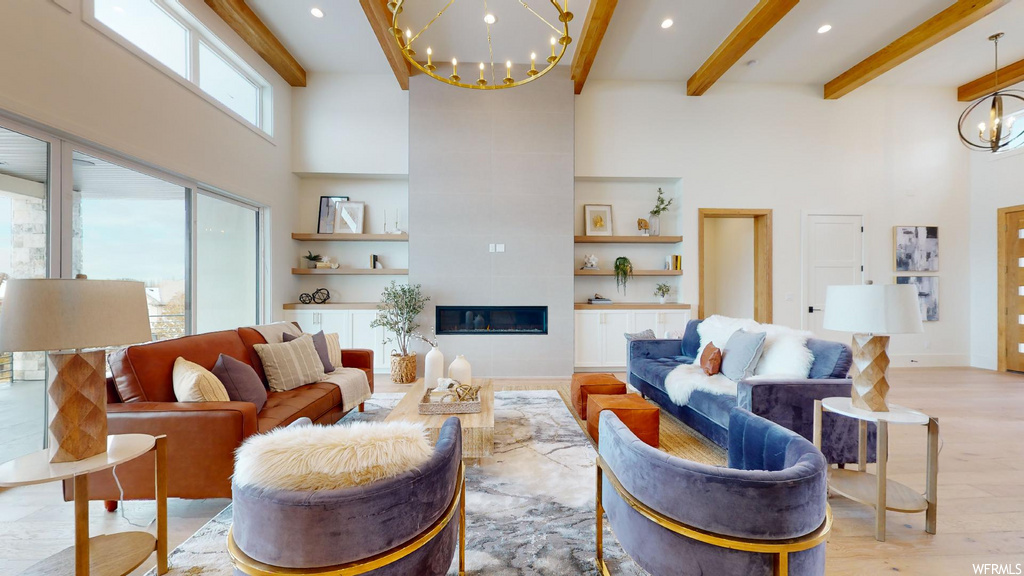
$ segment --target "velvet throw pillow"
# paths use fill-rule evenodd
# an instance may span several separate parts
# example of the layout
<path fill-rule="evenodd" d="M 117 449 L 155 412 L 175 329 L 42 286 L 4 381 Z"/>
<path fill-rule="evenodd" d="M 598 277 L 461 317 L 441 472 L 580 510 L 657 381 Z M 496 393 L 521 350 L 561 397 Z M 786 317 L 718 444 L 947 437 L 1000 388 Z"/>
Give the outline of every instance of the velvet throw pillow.
<path fill-rule="evenodd" d="M 722 361 L 722 351 L 710 342 L 704 349 L 700 359 L 700 365 L 707 376 L 712 376 L 720 372 Z"/>
<path fill-rule="evenodd" d="M 268 398 L 267 392 L 260 378 L 251 366 L 232 357 L 221 354 L 213 368 L 212 372 L 221 382 L 225 388 L 231 401 L 251 402 L 255 405 L 257 413 L 261 411 Z"/>
<path fill-rule="evenodd" d="M 766 337 L 765 332 L 751 332 L 741 329 L 733 333 L 722 351 L 721 373 L 734 382 L 738 382 L 752 376 L 761 357 Z"/>
<path fill-rule="evenodd" d="M 255 344 L 253 347 L 261 359 L 270 389 L 277 392 L 290 390 L 305 385 L 321 381 L 324 377 L 324 366 L 317 353 L 311 335 L 305 334 L 291 341 L 274 344 Z"/>
<path fill-rule="evenodd" d="M 335 367 L 331 361 L 327 340 L 323 331 L 311 335 L 314 347 L 323 365 L 325 373 L 329 373 L 334 372 Z M 298 338 L 298 336 L 288 333 L 282 333 L 283 342 L 289 342 Z"/>
<path fill-rule="evenodd" d="M 226 388 L 214 374 L 200 365 L 178 357 L 175 361 L 172 371 L 172 384 L 177 402 L 209 402 L 220 401 L 225 402 L 230 401 Z"/>

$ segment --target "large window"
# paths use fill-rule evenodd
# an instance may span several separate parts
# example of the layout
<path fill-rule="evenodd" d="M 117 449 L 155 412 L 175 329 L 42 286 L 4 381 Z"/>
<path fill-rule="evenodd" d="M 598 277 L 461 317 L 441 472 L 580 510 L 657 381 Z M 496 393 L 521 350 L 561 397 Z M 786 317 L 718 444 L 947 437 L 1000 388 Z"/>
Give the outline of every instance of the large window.
<path fill-rule="evenodd" d="M 259 320 L 259 255 L 260 251 L 258 211 L 250 206 L 200 191 L 196 198 L 196 292 L 195 299 L 197 332 L 207 332 L 257 324 Z"/>
<path fill-rule="evenodd" d="M 272 134 L 272 89 L 266 81 L 205 27 L 176 0 L 85 0 L 85 19 L 107 35 L 167 72 L 173 77 L 206 97 L 232 116 L 260 129 L 268 135 Z"/>

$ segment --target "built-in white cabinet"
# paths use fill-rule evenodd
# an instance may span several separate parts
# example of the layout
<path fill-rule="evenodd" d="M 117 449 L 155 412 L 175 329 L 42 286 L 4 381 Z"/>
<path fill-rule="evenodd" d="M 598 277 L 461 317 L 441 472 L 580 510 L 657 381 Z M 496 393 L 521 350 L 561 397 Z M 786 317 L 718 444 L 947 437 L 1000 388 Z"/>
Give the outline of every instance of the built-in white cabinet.
<path fill-rule="evenodd" d="M 597 368 L 620 369 L 625 368 L 627 357 L 627 343 L 624 334 L 652 329 L 658 338 L 662 338 L 668 331 L 684 331 L 691 314 L 689 310 L 658 310 L 646 309 L 628 310 L 624 309 L 604 310 L 575 310 L 575 367 L 580 368 Z"/>
<path fill-rule="evenodd" d="M 338 333 L 342 349 L 357 348 L 370 349 L 374 351 L 374 372 L 388 372 L 390 368 L 390 356 L 391 348 L 384 345 L 385 332 L 384 328 L 376 328 L 369 326 L 376 316 L 376 310 L 360 309 L 347 310 L 341 309 L 330 309 L 321 311 L 305 310 L 284 310 L 284 320 L 296 322 L 306 332 L 314 333 L 322 330 L 326 333 Z"/>

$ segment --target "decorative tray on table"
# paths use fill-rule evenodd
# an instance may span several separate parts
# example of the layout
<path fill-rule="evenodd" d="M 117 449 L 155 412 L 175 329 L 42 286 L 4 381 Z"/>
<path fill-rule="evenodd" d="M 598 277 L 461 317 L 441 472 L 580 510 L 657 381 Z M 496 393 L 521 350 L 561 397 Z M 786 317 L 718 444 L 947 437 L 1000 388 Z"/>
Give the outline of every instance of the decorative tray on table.
<path fill-rule="evenodd" d="M 418 412 L 422 415 L 465 414 L 477 413 L 481 412 L 480 387 L 462 384 L 454 380 L 448 380 L 436 389 L 425 392 L 418 406 Z"/>

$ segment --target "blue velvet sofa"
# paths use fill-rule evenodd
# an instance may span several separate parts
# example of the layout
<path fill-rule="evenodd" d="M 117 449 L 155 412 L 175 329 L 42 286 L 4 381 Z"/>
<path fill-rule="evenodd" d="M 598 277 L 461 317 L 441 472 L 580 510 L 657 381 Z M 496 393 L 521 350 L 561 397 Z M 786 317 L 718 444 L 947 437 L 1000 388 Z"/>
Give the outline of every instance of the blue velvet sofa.
<path fill-rule="evenodd" d="M 447 574 L 459 539 L 460 511 L 464 512 L 464 470 L 462 466 L 462 437 L 460 420 L 452 416 L 441 427 L 432 458 L 417 469 L 395 477 L 356 487 L 316 492 L 269 490 L 233 485 L 233 522 L 228 544 L 236 575 L 313 571 L 322 568 L 364 563 L 380 554 L 397 553 L 392 562 L 365 573 L 374 576 L 400 576 L 409 575 L 438 576 Z M 437 527 L 439 532 L 419 547 L 410 547 L 409 542 Z M 460 575 L 464 569 L 464 547 L 460 547 Z"/>
<path fill-rule="evenodd" d="M 838 396 L 851 396 L 851 381 L 847 376 L 852 363 L 851 349 L 844 344 L 811 338 L 806 344 L 815 356 L 808 379 L 766 380 L 745 380 L 738 383 L 736 396 L 713 394 L 699 390 L 692 393 L 688 404 L 681 406 L 674 403 L 665 391 L 665 378 L 679 364 L 692 364 L 700 347 L 700 339 L 697 329 L 701 321 L 693 320 L 688 323 L 682 339 L 635 340 L 628 342 L 627 375 L 629 383 L 639 390 L 643 396 L 653 401 L 687 425 L 722 447 L 727 447 L 729 440 L 729 416 L 733 408 L 738 406 L 798 433 L 806 439 L 812 440 L 814 400 Z M 822 451 L 830 463 L 841 464 L 857 462 L 857 422 L 839 415 L 825 413 L 823 423 Z M 874 428 L 872 424 L 869 428 L 869 461 L 874 455 Z"/>
<path fill-rule="evenodd" d="M 831 528 L 831 515 L 827 503 L 827 463 L 821 452 L 799 435 L 742 409 L 730 410 L 728 467 L 710 466 L 674 457 L 642 443 L 610 410 L 600 413 L 598 520 L 599 534 L 602 508 L 623 550 L 653 576 L 765 576 L 774 575 L 819 576 L 825 573 L 826 540 Z M 599 563 L 604 563 L 600 536 L 597 554 Z"/>

